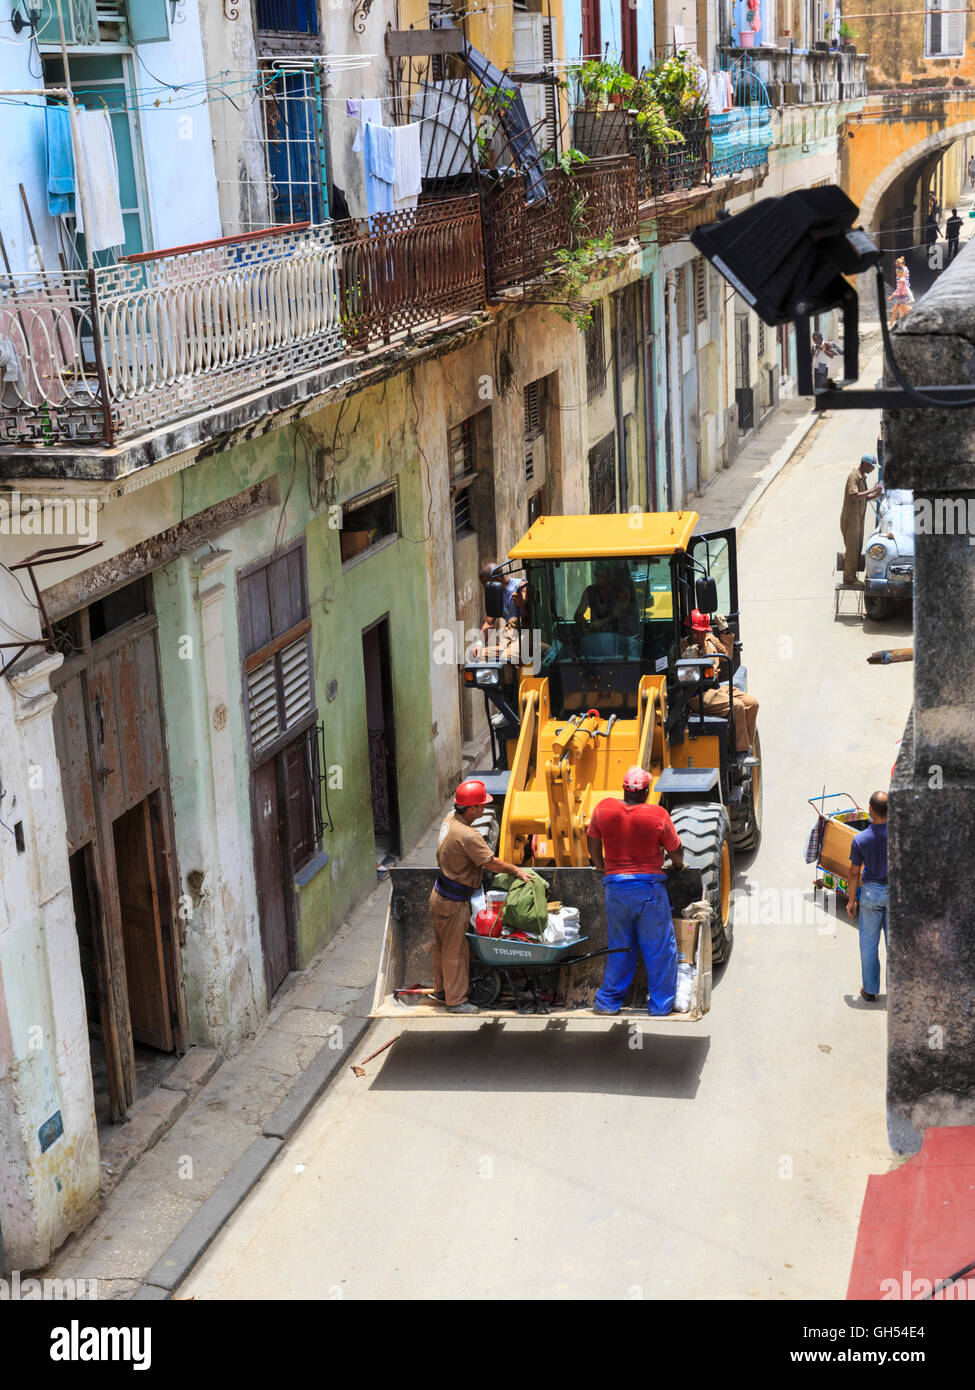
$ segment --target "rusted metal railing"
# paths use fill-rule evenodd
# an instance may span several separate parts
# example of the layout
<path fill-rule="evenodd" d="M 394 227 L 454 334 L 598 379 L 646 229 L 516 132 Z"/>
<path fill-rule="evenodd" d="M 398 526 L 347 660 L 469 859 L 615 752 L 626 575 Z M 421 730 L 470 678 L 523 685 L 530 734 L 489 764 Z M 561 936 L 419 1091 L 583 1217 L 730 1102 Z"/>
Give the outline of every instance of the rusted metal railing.
<path fill-rule="evenodd" d="M 291 227 L 138 257 L 89 272 L 16 276 L 0 280 L 0 441 L 25 444 L 116 443 L 321 367 L 351 350 L 385 342 L 404 329 L 484 305 L 484 279 L 478 198 L 468 197 L 360 222 Z"/>
<path fill-rule="evenodd" d="M 637 164 L 630 155 L 596 160 L 567 172 L 557 168 L 545 172 L 551 198 L 533 206 L 526 206 L 524 176 L 508 176 L 486 193 L 482 202 L 488 294 L 495 295 L 507 288 L 532 281 L 547 271 L 557 250 L 575 248 L 608 232 L 616 244 L 636 234 L 638 225 Z"/>

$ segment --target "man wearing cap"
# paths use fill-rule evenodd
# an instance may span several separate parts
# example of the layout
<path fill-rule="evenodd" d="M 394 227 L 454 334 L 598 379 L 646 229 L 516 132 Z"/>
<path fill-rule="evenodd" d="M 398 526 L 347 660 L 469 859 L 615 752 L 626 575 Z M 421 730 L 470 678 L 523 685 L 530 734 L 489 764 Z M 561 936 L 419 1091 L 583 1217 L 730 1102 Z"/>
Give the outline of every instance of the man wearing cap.
<path fill-rule="evenodd" d="M 651 776 L 639 766 L 630 767 L 623 780 L 623 801 L 606 797 L 594 808 L 587 831 L 590 859 L 603 874 L 609 947 L 622 953 L 608 955 L 603 983 L 595 997 L 594 1011 L 601 1014 L 618 1014 L 631 986 L 639 952 L 643 955 L 648 981 L 648 1013 L 655 1017 L 672 1012 L 677 982 L 677 950 L 663 868 L 664 851 L 669 853 L 672 865 L 680 870 L 684 863 L 680 838 L 667 811 L 659 805 L 647 805 Z"/>
<path fill-rule="evenodd" d="M 446 1003 L 448 1012 L 467 1014 L 479 1012 L 467 999 L 469 964 L 469 950 L 466 937 L 470 921 L 470 900 L 481 884 L 483 871 L 508 873 L 527 881 L 530 877 L 527 871 L 497 858 L 482 835 L 472 826 L 482 808 L 493 801 L 482 782 L 476 779 L 462 782 L 456 789 L 453 813 L 444 820 L 438 840 L 437 857 L 439 871 L 430 898 L 430 910 L 434 934 L 434 1000 Z"/>
<path fill-rule="evenodd" d="M 733 711 L 737 752 L 747 754 L 754 744 L 759 702 L 755 696 L 734 686 L 730 695 L 727 665 L 720 665 L 719 672 L 723 677 L 718 686 L 704 691 L 701 697 L 706 712 L 719 717 L 727 717 L 730 707 Z M 712 632 L 710 620 L 707 613 L 694 609 L 689 617 L 690 636 L 683 645 L 682 655 L 728 655 L 726 648 Z"/>
<path fill-rule="evenodd" d="M 846 480 L 840 522 L 845 551 L 843 578 L 844 584 L 856 584 L 859 561 L 864 539 L 864 521 L 867 502 L 879 496 L 882 490 L 879 485 L 868 487 L 869 473 L 878 465 L 874 455 L 865 454 L 861 458 L 859 466 L 851 471 Z"/>

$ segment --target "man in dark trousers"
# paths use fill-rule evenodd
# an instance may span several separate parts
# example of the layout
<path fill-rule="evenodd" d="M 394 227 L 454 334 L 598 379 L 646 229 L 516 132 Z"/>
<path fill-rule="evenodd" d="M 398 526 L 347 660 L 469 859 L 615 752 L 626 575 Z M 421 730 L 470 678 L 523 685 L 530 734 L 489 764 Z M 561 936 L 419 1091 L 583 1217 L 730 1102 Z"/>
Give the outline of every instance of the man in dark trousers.
<path fill-rule="evenodd" d="M 608 935 L 607 946 L 626 952 L 608 956 L 603 984 L 595 996 L 595 1013 L 617 1015 L 631 986 L 639 953 L 643 955 L 648 980 L 648 1012 L 652 1017 L 670 1014 L 675 1000 L 678 962 L 676 944 L 663 867 L 665 851 L 676 869 L 684 868 L 682 844 L 667 810 L 658 805 L 647 805 L 651 776 L 637 765 L 629 769 L 623 780 L 623 800 L 604 798 L 593 811 L 587 833 L 590 857 L 594 866 L 603 872 Z"/>
<path fill-rule="evenodd" d="M 958 253 L 960 232 L 964 221 L 958 216 L 957 210 L 953 208 L 950 216 L 947 220 L 945 229 L 948 251 L 947 260 L 949 264 Z"/>
<path fill-rule="evenodd" d="M 888 881 L 887 793 L 876 790 L 869 799 L 870 826 L 854 837 L 851 849 L 851 871 L 848 879 L 847 912 L 851 920 L 857 916 L 857 891 L 859 887 L 859 938 L 862 980 L 861 997 L 868 1002 L 875 1002 L 880 988 L 879 939 L 883 932 L 886 948 L 887 936 Z"/>
<path fill-rule="evenodd" d="M 463 781 L 456 789 L 454 811 L 443 822 L 437 848 L 438 873 L 429 902 L 434 934 L 434 1001 L 447 1004 L 448 1012 L 465 1014 L 478 1013 L 477 1007 L 468 1001 L 469 951 L 466 934 L 470 927 L 470 900 L 481 884 L 483 871 L 507 873 L 526 881 L 531 877 L 527 871 L 497 858 L 484 838 L 473 826 L 483 807 L 493 801 L 480 780 Z"/>

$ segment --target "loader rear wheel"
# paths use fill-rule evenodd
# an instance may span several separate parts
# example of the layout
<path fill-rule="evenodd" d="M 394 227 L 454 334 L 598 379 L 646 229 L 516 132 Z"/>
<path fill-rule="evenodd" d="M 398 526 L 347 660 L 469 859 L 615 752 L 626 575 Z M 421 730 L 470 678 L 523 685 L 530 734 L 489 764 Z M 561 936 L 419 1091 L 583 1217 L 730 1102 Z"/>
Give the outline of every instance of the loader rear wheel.
<path fill-rule="evenodd" d="M 734 863 L 729 817 L 724 807 L 716 802 L 677 806 L 671 814 L 674 824 L 683 844 L 685 864 L 701 871 L 705 895 L 711 908 L 712 962 L 717 965 L 726 959 L 730 951 L 733 927 L 731 919 L 731 889 Z"/>
<path fill-rule="evenodd" d="M 756 729 L 753 751 L 758 760 L 758 766 L 752 769 L 751 777 L 744 785 L 741 801 L 729 804 L 733 848 L 736 853 L 743 853 L 756 847 L 761 834 L 762 820 L 762 771 L 760 738 Z"/>

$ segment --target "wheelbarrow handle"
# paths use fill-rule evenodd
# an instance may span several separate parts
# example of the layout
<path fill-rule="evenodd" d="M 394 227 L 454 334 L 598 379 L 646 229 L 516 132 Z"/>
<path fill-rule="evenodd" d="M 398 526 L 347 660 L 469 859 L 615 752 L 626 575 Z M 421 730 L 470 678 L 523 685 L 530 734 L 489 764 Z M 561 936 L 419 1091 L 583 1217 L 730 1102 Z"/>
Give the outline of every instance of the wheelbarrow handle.
<path fill-rule="evenodd" d="M 631 948 L 609 948 L 607 947 L 578 956 L 566 956 L 561 963 L 564 966 L 579 963 L 599 957 L 604 955 L 618 953 L 628 953 Z"/>

